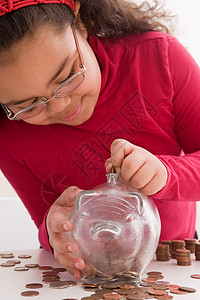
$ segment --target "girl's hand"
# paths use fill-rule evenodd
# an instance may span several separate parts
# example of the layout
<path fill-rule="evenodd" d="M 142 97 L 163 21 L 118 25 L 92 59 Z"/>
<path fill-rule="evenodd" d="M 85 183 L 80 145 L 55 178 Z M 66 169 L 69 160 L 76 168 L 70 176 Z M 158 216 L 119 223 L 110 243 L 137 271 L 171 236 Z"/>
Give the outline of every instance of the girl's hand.
<path fill-rule="evenodd" d="M 141 190 L 144 194 L 149 195 L 155 194 L 161 190 L 166 184 L 167 179 L 168 175 L 166 168 L 162 162 L 155 156 L 146 150 L 140 147 L 134 145 L 125 140 L 121 139 L 116 139 L 111 145 L 111 157 L 106 162 L 106 168 L 107 172 L 111 172 L 111 166 L 113 165 L 118 174 L 120 172 L 120 176 L 123 181 L 129 183 L 133 187 Z"/>
<path fill-rule="evenodd" d="M 70 231 L 72 228 L 72 224 L 67 220 L 67 216 L 75 204 L 75 200 L 78 194 L 81 190 L 74 186 L 75 187 L 70 187 L 65 190 L 62 194 L 54 203 L 51 207 L 47 216 L 46 225 L 49 237 L 49 242 L 54 251 L 54 255 L 60 264 L 66 268 L 68 272 L 75 276 L 77 279 L 81 279 L 81 271 L 84 267 L 84 261 L 80 258 L 73 254 L 78 250 L 76 243 L 67 240 L 65 233 L 66 231 Z"/>

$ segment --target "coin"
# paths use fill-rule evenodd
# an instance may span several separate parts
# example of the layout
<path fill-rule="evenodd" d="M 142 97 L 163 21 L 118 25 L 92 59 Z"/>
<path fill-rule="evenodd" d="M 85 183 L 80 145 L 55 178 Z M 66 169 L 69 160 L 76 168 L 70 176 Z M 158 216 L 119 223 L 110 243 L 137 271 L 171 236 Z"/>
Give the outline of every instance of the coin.
<path fill-rule="evenodd" d="M 0 256 L 5 255 L 15 255 L 13 253 L 9 252 L 2 252 L 1 251 Z"/>
<path fill-rule="evenodd" d="M 191 275 L 191 278 L 198 279 L 200 279 L 200 274 L 195 274 Z"/>
<path fill-rule="evenodd" d="M 3 254 L 2 253 L 1 258 L 14 258 L 14 255 L 12 253 L 8 253 L 7 254 Z"/>
<path fill-rule="evenodd" d="M 162 272 L 156 271 L 151 271 L 147 272 L 147 275 L 162 275 Z"/>
<path fill-rule="evenodd" d="M 7 263 L 1 263 L 1 266 L 4 267 L 11 267 L 15 266 L 15 263 L 9 262 L 5 262 Z"/>
<path fill-rule="evenodd" d="M 179 289 L 179 290 L 189 292 L 187 293 L 191 293 L 196 292 L 196 289 L 188 287 L 184 287 L 180 286 Z"/>
<path fill-rule="evenodd" d="M 42 273 L 43 277 L 45 275 L 57 275 L 60 273 L 56 271 L 43 271 Z"/>
<path fill-rule="evenodd" d="M 130 300 L 144 300 L 145 298 L 146 297 L 139 294 L 130 294 L 132 295 L 127 295 L 127 297 L 126 298 Z"/>
<path fill-rule="evenodd" d="M 169 285 L 166 285 L 153 283 L 151 287 L 158 290 L 165 290 L 169 288 Z"/>
<path fill-rule="evenodd" d="M 113 282 L 109 283 L 110 282 L 107 283 L 102 286 L 103 288 L 114 289 L 119 287 L 119 283 L 111 283 Z"/>
<path fill-rule="evenodd" d="M 37 291 L 25 291 L 20 293 L 22 294 L 20 295 L 28 297 L 35 296 L 39 295 L 39 292 Z"/>
<path fill-rule="evenodd" d="M 39 264 L 26 264 L 25 267 L 30 268 L 35 268 L 39 267 Z"/>
<path fill-rule="evenodd" d="M 122 284 L 118 287 L 120 287 L 120 289 L 125 289 L 129 290 L 134 288 L 134 285 L 128 284 Z"/>
<path fill-rule="evenodd" d="M 187 294 L 187 292 L 186 291 L 182 291 L 178 289 L 170 289 L 170 292 L 176 294 Z"/>
<path fill-rule="evenodd" d="M 156 281 L 156 284 L 159 284 L 164 285 L 162 284 L 166 285 L 169 285 L 171 283 L 168 281 L 162 281 L 158 280 L 160 281 Z"/>
<path fill-rule="evenodd" d="M 142 281 L 145 282 L 153 282 L 157 281 L 157 278 L 149 277 L 145 278 L 142 278 Z"/>
<path fill-rule="evenodd" d="M 15 267 L 14 270 L 17 271 L 28 271 L 29 269 L 25 267 Z"/>
<path fill-rule="evenodd" d="M 35 289 L 44 287 L 43 286 L 43 284 L 39 283 L 28 283 L 30 284 L 26 284 L 26 288 Z"/>
<path fill-rule="evenodd" d="M 150 295 L 159 296 L 166 295 L 166 292 L 162 290 L 156 290 L 150 287 L 149 289 L 148 287 L 148 292 Z"/>
<path fill-rule="evenodd" d="M 8 260 L 7 263 L 10 262 L 8 263 L 20 264 L 22 262 L 19 260 Z"/>
<path fill-rule="evenodd" d="M 18 258 L 23 259 L 27 259 L 32 257 L 29 255 L 23 254 L 25 255 L 19 255 Z"/>
<path fill-rule="evenodd" d="M 155 296 L 156 299 L 168 300 L 172 300 L 173 298 L 173 296 L 169 295 L 165 295 L 161 296 Z"/>
<path fill-rule="evenodd" d="M 180 285 L 170 284 L 168 286 L 169 290 L 171 288 L 177 288 L 178 290 L 179 286 Z"/>
<path fill-rule="evenodd" d="M 51 266 L 39 266 L 38 269 L 41 270 L 52 270 L 53 267 Z"/>
<path fill-rule="evenodd" d="M 122 299 L 125 298 L 121 295 L 112 293 L 107 293 L 103 295 L 104 300 L 105 299 L 114 300 Z"/>
<path fill-rule="evenodd" d="M 66 272 L 67 270 L 64 268 L 60 268 L 62 267 L 58 268 L 52 268 L 52 271 L 62 272 Z"/>
<path fill-rule="evenodd" d="M 51 282 L 49 286 L 50 286 L 50 288 L 60 289 L 69 287 L 74 286 L 77 284 L 75 281 L 70 281 L 64 280 L 66 281 L 57 281 Z"/>
<path fill-rule="evenodd" d="M 59 278 L 44 278 L 43 277 L 42 282 L 47 283 L 57 282 L 60 281 Z"/>

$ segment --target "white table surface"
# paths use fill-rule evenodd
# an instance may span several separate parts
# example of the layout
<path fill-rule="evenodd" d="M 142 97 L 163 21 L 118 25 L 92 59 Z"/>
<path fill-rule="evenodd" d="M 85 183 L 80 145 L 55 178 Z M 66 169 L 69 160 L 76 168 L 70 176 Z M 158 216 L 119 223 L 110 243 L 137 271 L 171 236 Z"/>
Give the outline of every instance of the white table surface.
<path fill-rule="evenodd" d="M 14 267 L 0 267 L 0 300 L 21 300 L 25 299 L 60 300 L 64 298 L 73 298 L 80 299 L 85 296 L 90 296 L 91 292 L 84 291 L 81 285 L 81 280 L 76 286 L 63 289 L 53 289 L 49 287 L 49 284 L 43 283 L 44 287 L 36 290 L 41 294 L 34 297 L 27 297 L 21 296 L 21 292 L 28 290 L 25 286 L 28 283 L 37 282 L 42 283 L 42 271 L 38 269 L 30 269 L 27 271 L 20 272 L 14 271 Z M 192 279 L 190 275 L 200 273 L 200 261 L 196 261 L 194 255 L 192 255 L 192 266 L 178 266 L 175 259 L 172 259 L 168 262 L 160 262 L 153 260 L 148 267 L 146 271 L 162 271 L 163 275 L 165 276 L 163 280 L 170 281 L 171 284 L 176 284 L 189 287 L 196 288 L 196 293 L 189 293 L 185 295 L 177 295 L 173 294 L 174 300 L 200 300 L 200 279 Z M 36 263 L 42 266 L 47 265 L 54 267 L 60 267 L 59 263 L 54 258 L 50 253 L 43 249 L 35 249 L 31 250 L 11 251 L 16 257 L 12 259 L 18 259 L 18 255 L 24 254 L 28 254 L 32 256 L 30 259 L 21 259 L 21 264 L 17 264 L 16 266 L 23 266 L 29 263 Z M 61 280 L 74 280 L 74 278 L 66 272 L 61 273 Z M 8 259 L 0 258 L 0 263 L 7 261 Z M 146 277 L 145 272 L 142 277 Z"/>

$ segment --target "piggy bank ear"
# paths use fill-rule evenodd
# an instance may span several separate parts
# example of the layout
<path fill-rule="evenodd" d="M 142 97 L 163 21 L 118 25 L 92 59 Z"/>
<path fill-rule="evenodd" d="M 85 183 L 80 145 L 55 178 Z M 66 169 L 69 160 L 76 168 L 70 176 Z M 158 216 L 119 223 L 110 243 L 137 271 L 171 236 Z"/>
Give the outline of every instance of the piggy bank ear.
<path fill-rule="evenodd" d="M 128 192 L 128 197 L 130 197 L 132 201 L 134 201 L 136 205 L 136 209 L 139 215 L 142 215 L 144 210 L 143 199 L 141 195 L 139 193 L 135 192 Z"/>
<path fill-rule="evenodd" d="M 91 201 L 93 197 L 96 197 L 100 194 L 96 192 L 91 190 L 86 190 L 81 192 L 80 192 L 77 197 L 76 200 L 75 208 L 75 212 L 78 212 L 80 208 L 84 205 L 89 201 Z"/>

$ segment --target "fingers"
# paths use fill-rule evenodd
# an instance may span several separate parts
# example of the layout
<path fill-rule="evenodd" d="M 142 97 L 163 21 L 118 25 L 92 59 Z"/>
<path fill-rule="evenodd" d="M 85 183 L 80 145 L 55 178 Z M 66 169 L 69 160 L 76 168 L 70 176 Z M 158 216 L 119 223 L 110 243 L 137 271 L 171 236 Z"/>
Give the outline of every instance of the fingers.
<path fill-rule="evenodd" d="M 110 158 L 106 160 L 105 164 L 106 172 L 109 173 L 111 172 L 112 168 L 112 163 L 111 158 Z"/>
<path fill-rule="evenodd" d="M 51 233 L 51 235 L 49 237 L 49 242 L 52 248 L 56 251 L 60 253 L 73 253 L 77 251 L 78 249 L 78 248 L 75 242 L 68 240 L 66 234 L 64 233 Z"/>
<path fill-rule="evenodd" d="M 85 265 L 83 260 L 79 257 L 73 256 L 67 253 L 62 253 L 62 254 L 55 251 L 54 255 L 55 257 L 62 266 L 66 268 L 69 273 L 70 273 L 78 279 L 80 279 L 82 275 L 81 276 L 82 272 L 81 271 L 83 270 Z"/>
<path fill-rule="evenodd" d="M 118 172 L 120 172 L 120 176 L 124 182 L 130 183 L 132 187 L 142 190 L 145 194 L 150 195 L 154 194 L 161 190 L 165 185 L 167 181 L 168 174 L 166 168 L 162 162 L 155 156 L 145 149 L 134 145 L 124 140 L 118 139 L 113 142 L 111 146 L 111 160 L 113 165 Z M 108 166 L 110 162 L 108 159 Z"/>
<path fill-rule="evenodd" d="M 75 201 L 77 197 L 81 190 L 77 187 L 76 186 L 72 186 L 68 188 L 67 188 L 55 202 L 54 204 L 57 205 L 62 206 L 73 207 L 75 203 Z"/>
<path fill-rule="evenodd" d="M 120 173 L 120 170 L 125 157 L 131 153 L 135 150 L 135 146 L 128 142 L 128 141 L 121 139 L 116 139 L 111 145 L 111 157 L 112 165 L 114 166 L 117 173 Z"/>

